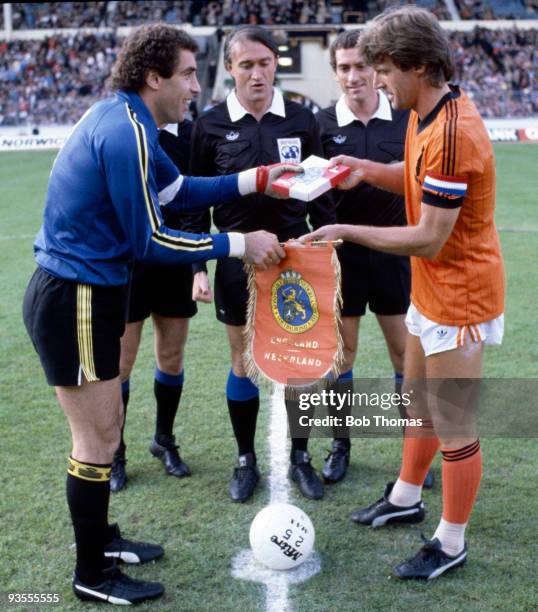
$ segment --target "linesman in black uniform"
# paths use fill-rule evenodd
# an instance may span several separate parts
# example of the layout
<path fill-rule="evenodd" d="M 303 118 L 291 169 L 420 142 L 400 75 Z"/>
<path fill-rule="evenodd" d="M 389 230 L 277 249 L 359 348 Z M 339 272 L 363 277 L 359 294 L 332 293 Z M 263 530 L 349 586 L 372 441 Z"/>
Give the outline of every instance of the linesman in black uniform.
<path fill-rule="evenodd" d="M 373 86 L 373 69 L 364 62 L 357 49 L 360 32 L 356 30 L 340 33 L 330 47 L 330 63 L 343 94 L 335 105 L 320 111 L 316 116 L 320 131 L 325 158 L 343 154 L 384 163 L 402 162 L 409 111 L 394 111 L 383 91 L 377 92 Z M 353 367 L 357 352 L 360 317 L 365 314 L 367 305 L 376 316 L 383 333 L 394 371 L 396 391 L 401 390 L 406 335 L 405 316 L 409 305 L 410 287 L 410 268 L 408 258 L 379 252 L 357 244 L 345 242 L 339 250 L 342 273 L 342 293 L 343 297 L 342 326 L 345 359 L 337 385 L 344 394 L 352 385 Z M 338 223 L 378 226 L 399 226 L 407 224 L 403 198 L 361 182 L 354 190 L 336 192 L 337 203 L 336 214 Z M 349 428 L 343 427 L 335 431 L 331 452 L 321 470 L 325 483 L 334 483 L 344 478 L 349 464 L 350 450 Z M 347 406 L 337 414 L 345 418 L 344 410 L 350 413 L 351 407 Z"/>
<path fill-rule="evenodd" d="M 180 478 L 190 475 L 190 470 L 179 454 L 173 431 L 174 423 L 182 392 L 184 379 L 183 360 L 190 318 L 196 314 L 197 308 L 194 299 L 208 299 L 202 294 L 192 295 L 193 279 L 192 265 L 188 264 L 174 266 L 134 262 L 131 275 L 127 325 L 121 341 L 120 375 L 122 382 L 122 395 L 125 419 L 130 392 L 130 377 L 139 348 L 144 321 L 151 316 L 153 324 L 156 365 L 154 376 L 154 392 L 156 403 L 156 420 L 155 433 L 149 449 L 152 455 L 160 459 L 167 473 Z M 189 172 L 190 143 L 193 123 L 186 119 L 180 124 L 169 124 L 160 130 L 159 143 L 184 176 Z M 123 427 L 120 445 L 115 454 L 111 472 L 110 486 L 112 491 L 119 491 L 125 486 L 127 479 L 126 468 L 126 449 Z M 163 206 L 163 217 L 168 227 L 190 232 L 189 215 L 179 216 L 170 214 Z M 198 272 L 206 278 L 199 281 L 198 286 L 207 286 L 207 273 Z"/>
<path fill-rule="evenodd" d="M 260 27 L 246 26 L 231 33 L 225 43 L 224 57 L 226 68 L 235 81 L 235 88 L 224 101 L 201 116 L 195 124 L 192 141 L 192 175 L 221 175 L 247 168 L 259 163 L 270 164 L 283 160 L 298 162 L 312 154 L 321 155 L 321 146 L 313 113 L 298 104 L 284 100 L 280 92 L 273 87 L 278 59 L 278 47 L 271 35 Z M 217 263 L 215 279 L 215 302 L 217 319 L 225 324 L 231 348 L 232 364 L 226 390 L 229 413 L 238 448 L 239 458 L 229 490 L 232 501 L 243 502 L 250 498 L 259 479 L 254 443 L 259 401 L 258 388 L 247 378 L 243 362 L 244 347 L 244 331 L 248 294 L 244 267 L 230 258 Z M 247 198 L 225 207 L 214 208 L 213 221 L 220 231 L 232 230 L 243 232 L 262 228 L 276 233 L 281 241 L 301 235 L 307 226 L 306 217 L 315 228 L 334 218 L 334 207 L 327 206 L 326 200 L 306 204 L 296 200 L 288 200 L 277 203 L 263 196 Z M 290 476 L 298 485 L 304 496 L 315 500 L 323 496 L 323 485 L 310 463 L 306 438 L 293 438 L 292 442 Z M 209 214 L 198 229 L 210 227 Z"/>

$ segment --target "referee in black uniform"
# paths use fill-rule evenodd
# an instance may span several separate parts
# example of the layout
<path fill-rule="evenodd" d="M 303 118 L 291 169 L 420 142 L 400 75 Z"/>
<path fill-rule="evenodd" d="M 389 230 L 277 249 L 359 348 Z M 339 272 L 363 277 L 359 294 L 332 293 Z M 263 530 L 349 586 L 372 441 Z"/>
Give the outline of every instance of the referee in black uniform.
<path fill-rule="evenodd" d="M 139 348 L 144 321 L 151 316 L 153 324 L 156 365 L 154 376 L 154 392 L 156 403 L 156 417 L 155 434 L 150 446 L 150 452 L 161 460 L 167 473 L 177 477 L 190 476 L 190 470 L 179 454 L 173 431 L 174 423 L 182 392 L 184 379 L 183 362 L 190 318 L 196 314 L 197 309 L 193 294 L 193 273 L 191 264 L 173 265 L 174 266 L 134 262 L 131 275 L 127 325 L 121 341 L 120 375 L 122 382 L 122 395 L 125 419 L 130 392 L 130 377 Z M 159 143 L 184 176 L 189 172 L 190 142 L 193 123 L 186 118 L 181 124 L 169 124 L 159 131 Z M 127 479 L 126 468 L 126 447 L 122 428 L 121 443 L 114 456 L 111 473 L 110 486 L 112 491 L 119 491 L 125 486 Z M 163 217 L 168 227 L 184 231 L 191 231 L 189 220 L 192 215 L 177 216 L 171 214 L 163 207 Z M 207 284 L 207 273 L 199 272 L 205 279 L 198 280 L 198 285 Z M 203 295 L 197 295 L 196 299 L 207 300 Z"/>
<path fill-rule="evenodd" d="M 273 87 L 278 58 L 278 47 L 271 35 L 260 27 L 245 26 L 231 33 L 225 42 L 224 57 L 226 68 L 235 81 L 235 88 L 224 101 L 201 116 L 195 124 L 192 141 L 192 175 L 222 175 L 247 168 L 256 164 L 270 164 L 284 160 L 298 162 L 312 154 L 321 154 L 321 146 L 313 113 L 300 105 L 284 100 L 280 92 Z M 226 325 L 232 356 L 232 367 L 229 374 L 226 391 L 229 413 L 238 448 L 239 458 L 229 490 L 231 499 L 236 502 L 243 502 L 250 498 L 259 479 L 254 443 L 259 401 L 258 388 L 247 378 L 243 362 L 244 347 L 244 331 L 248 294 L 243 264 L 225 258 L 216 266 L 215 285 L 216 317 Z M 281 241 L 300 236 L 307 229 L 306 217 L 315 228 L 335 218 L 333 206 L 327 206 L 327 200 L 307 204 L 296 200 L 288 200 L 276 203 L 263 195 L 238 200 L 227 207 L 214 207 L 213 222 L 221 232 L 231 230 L 245 232 L 261 228 L 274 232 Z M 323 496 L 323 485 L 310 463 L 306 439 L 292 439 L 290 475 L 305 497 L 317 499 Z M 210 221 L 208 213 L 203 224 L 195 230 L 209 229 Z"/>
<path fill-rule="evenodd" d="M 373 86 L 373 69 L 364 62 L 357 49 L 360 30 L 342 32 L 333 42 L 330 49 L 330 63 L 343 94 L 335 105 L 321 111 L 315 115 L 319 126 L 325 158 L 343 154 L 383 163 L 403 161 L 405 140 L 409 111 L 394 111 L 383 91 L 377 92 Z M 408 258 L 379 252 L 357 244 L 345 242 L 339 250 L 342 275 L 342 332 L 344 343 L 344 361 L 337 384 L 343 393 L 352 386 L 353 366 L 357 352 L 360 317 L 366 313 L 366 305 L 374 313 L 383 332 L 394 371 L 396 391 L 401 390 L 406 334 L 405 318 L 410 298 L 410 267 Z M 400 226 L 406 223 L 404 198 L 361 182 L 355 189 L 337 192 L 337 223 L 377 226 Z M 349 430 L 344 427 L 335 432 L 331 451 L 321 472 L 326 483 L 338 482 L 345 476 L 349 462 L 350 452 Z M 352 407 L 347 406 L 337 414 L 343 418 Z"/>

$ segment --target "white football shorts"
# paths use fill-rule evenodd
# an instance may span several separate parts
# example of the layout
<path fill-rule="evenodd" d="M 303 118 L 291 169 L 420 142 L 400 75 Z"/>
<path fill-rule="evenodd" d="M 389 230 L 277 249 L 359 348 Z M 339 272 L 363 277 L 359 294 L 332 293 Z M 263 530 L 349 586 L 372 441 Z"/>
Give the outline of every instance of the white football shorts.
<path fill-rule="evenodd" d="M 411 302 L 405 320 L 408 331 L 413 335 L 419 337 L 426 356 L 455 349 L 469 342 L 479 343 L 483 342 L 487 345 L 501 345 L 504 332 L 504 313 L 492 320 L 476 324 L 470 324 L 462 326 L 449 326 L 440 324 L 430 320 L 420 313 Z"/>

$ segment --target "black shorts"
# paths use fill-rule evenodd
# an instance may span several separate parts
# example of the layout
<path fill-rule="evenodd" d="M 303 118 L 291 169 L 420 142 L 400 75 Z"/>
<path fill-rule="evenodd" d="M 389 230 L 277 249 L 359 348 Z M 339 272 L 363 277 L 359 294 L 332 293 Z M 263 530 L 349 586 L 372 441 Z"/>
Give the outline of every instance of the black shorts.
<path fill-rule="evenodd" d="M 342 316 L 356 317 L 365 315 L 367 304 L 371 312 L 380 315 L 400 315 L 406 313 L 410 303 L 411 277 L 409 258 L 380 252 L 359 245 L 345 242 L 338 251 L 342 274 L 342 291 L 343 301 Z"/>
<path fill-rule="evenodd" d="M 193 272 L 191 264 L 176 265 L 166 266 L 168 265 L 149 264 L 136 262 L 132 268 L 127 322 L 131 323 L 144 320 L 154 313 L 164 317 L 177 318 L 189 318 L 195 315 L 197 311 L 196 303 L 192 299 Z"/>
<path fill-rule="evenodd" d="M 127 286 L 107 287 L 84 284 L 57 278 L 38 268 L 32 277 L 26 290 L 23 306 L 23 316 L 26 329 L 40 358 L 49 386 L 73 386 L 81 384 L 83 376 L 89 381 L 114 379 L 119 375 L 120 339 L 124 332 L 127 306 Z"/>
<path fill-rule="evenodd" d="M 214 286 L 216 318 L 223 323 L 235 326 L 242 326 L 246 324 L 246 317 L 248 300 L 247 277 L 242 260 L 235 258 L 225 258 L 217 261 Z M 282 243 L 291 238 L 295 238 L 311 231 L 305 222 L 300 222 L 278 233 L 278 238 Z"/>
<path fill-rule="evenodd" d="M 214 286 L 214 292 L 216 315 L 217 319 L 223 323 L 236 326 L 241 326 L 246 324 L 246 318 L 248 298 L 247 279 L 247 275 L 244 269 L 244 264 L 241 259 L 233 258 L 225 258 L 217 261 Z"/>

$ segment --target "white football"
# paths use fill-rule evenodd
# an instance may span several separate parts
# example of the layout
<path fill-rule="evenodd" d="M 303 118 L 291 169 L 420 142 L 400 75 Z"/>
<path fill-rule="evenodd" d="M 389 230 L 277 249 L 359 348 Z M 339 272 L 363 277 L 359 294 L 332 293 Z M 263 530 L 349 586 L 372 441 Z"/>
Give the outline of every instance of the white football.
<path fill-rule="evenodd" d="M 249 534 L 250 544 L 255 558 L 266 567 L 276 570 L 287 570 L 301 565 L 308 557 L 313 549 L 315 538 L 315 530 L 310 518 L 299 508 L 293 505 L 284 503 L 279 503 L 266 506 L 256 516 L 252 522 Z"/>

